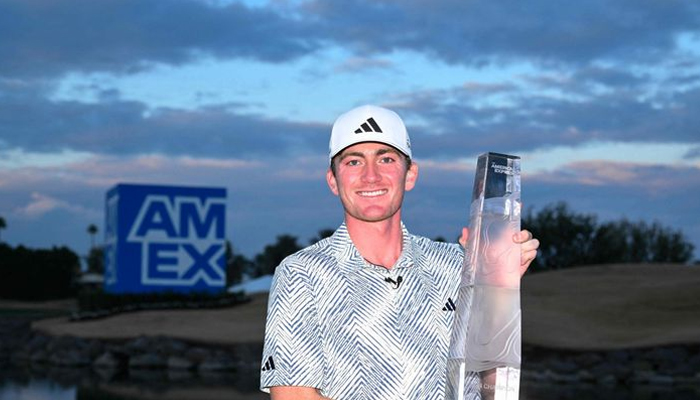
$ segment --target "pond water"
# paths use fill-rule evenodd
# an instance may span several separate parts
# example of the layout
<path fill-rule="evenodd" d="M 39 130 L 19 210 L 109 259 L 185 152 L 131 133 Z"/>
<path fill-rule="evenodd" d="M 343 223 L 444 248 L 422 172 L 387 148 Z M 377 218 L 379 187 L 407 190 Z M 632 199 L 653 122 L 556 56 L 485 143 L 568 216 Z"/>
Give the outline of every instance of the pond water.
<path fill-rule="evenodd" d="M 257 369 L 235 373 L 209 374 L 202 376 L 185 373 L 172 374 L 165 371 L 144 371 L 127 375 L 115 375 L 105 372 L 99 373 L 90 369 L 62 369 L 58 368 L 36 369 L 2 368 L 0 372 L 0 400 L 185 400 L 269 400 L 268 396 L 258 391 L 258 373 Z M 653 400 L 670 399 L 689 400 L 700 399 L 700 387 L 652 386 L 634 386 L 582 384 L 558 384 L 535 382 L 522 382 L 520 400 Z"/>
<path fill-rule="evenodd" d="M 2 368 L 0 372 L 0 400 L 148 400 L 152 399 L 165 400 L 181 400 L 186 399 L 201 400 L 269 400 L 268 396 L 258 390 L 257 383 L 258 370 L 235 373 L 215 373 L 203 375 L 197 375 L 186 372 L 176 373 L 165 371 L 141 371 L 134 373 L 118 375 L 105 371 L 96 371 L 91 369 L 63 368 L 32 369 Z"/>

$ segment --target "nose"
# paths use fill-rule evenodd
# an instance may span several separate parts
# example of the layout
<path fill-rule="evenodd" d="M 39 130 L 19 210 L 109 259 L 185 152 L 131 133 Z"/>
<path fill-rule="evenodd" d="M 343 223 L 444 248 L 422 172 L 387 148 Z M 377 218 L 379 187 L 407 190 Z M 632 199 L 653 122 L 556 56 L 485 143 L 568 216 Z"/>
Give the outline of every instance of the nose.
<path fill-rule="evenodd" d="M 381 179 L 381 177 L 377 170 L 378 166 L 370 162 L 364 167 L 362 178 L 364 182 L 372 183 L 377 182 Z"/>

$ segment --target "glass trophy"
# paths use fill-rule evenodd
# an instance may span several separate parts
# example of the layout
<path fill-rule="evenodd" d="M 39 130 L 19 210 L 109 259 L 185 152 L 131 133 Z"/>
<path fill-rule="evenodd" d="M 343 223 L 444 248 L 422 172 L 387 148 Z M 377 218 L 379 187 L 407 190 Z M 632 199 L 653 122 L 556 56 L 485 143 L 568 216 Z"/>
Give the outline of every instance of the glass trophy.
<path fill-rule="evenodd" d="M 521 200 L 520 195 L 520 157 L 489 152 L 479 156 L 477 165 L 470 209 L 470 233 L 466 250 L 448 358 L 446 400 L 482 399 L 515 400 L 519 399 L 519 389 L 521 354 L 520 265 L 520 245 L 513 241 L 513 235 L 520 231 Z"/>

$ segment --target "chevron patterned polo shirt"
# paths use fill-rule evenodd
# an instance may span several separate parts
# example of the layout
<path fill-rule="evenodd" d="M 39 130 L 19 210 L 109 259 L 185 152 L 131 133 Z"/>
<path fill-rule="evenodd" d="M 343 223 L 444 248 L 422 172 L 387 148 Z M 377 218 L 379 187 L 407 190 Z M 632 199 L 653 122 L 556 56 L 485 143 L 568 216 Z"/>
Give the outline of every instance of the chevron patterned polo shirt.
<path fill-rule="evenodd" d="M 444 399 L 447 356 L 464 251 L 458 244 L 441 243 L 409 234 L 403 224 L 403 251 L 397 263 L 389 269 L 367 263 L 360 255 L 343 224 L 333 235 L 286 258 L 276 269 L 269 297 L 261 376 L 261 390 L 268 391 L 271 386 L 301 386 L 318 388 L 321 394 L 334 400 L 421 400 Z M 479 379 L 475 377 L 467 386 L 468 398 L 478 398 L 476 387 Z"/>

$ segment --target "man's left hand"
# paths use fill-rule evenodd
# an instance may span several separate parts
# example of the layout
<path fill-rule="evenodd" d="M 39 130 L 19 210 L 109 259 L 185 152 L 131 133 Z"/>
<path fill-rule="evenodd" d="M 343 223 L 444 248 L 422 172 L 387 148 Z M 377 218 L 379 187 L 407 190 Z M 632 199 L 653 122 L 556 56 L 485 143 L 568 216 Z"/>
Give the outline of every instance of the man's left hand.
<path fill-rule="evenodd" d="M 521 230 L 521 231 L 513 235 L 513 241 L 521 245 L 521 276 L 525 273 L 532 262 L 536 257 L 540 243 L 538 239 L 534 238 L 531 232 L 527 230 Z M 466 247 L 468 236 L 469 238 L 469 230 L 465 226 L 462 230 L 462 235 L 460 236 L 459 243 L 464 247 Z"/>

